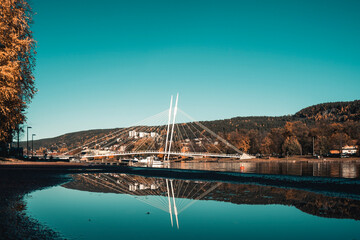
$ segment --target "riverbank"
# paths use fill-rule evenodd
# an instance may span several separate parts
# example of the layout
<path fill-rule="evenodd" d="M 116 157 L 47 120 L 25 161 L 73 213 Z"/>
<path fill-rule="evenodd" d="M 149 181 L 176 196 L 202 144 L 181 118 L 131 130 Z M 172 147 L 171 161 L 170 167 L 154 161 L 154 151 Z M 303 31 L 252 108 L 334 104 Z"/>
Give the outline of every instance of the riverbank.
<path fill-rule="evenodd" d="M 29 170 L 21 170 L 13 171 L 1 171 L 0 178 L 0 239 L 61 239 L 61 237 L 58 233 L 39 223 L 38 221 L 27 216 L 25 212 L 26 208 L 26 203 L 24 199 L 26 195 L 32 192 L 57 185 L 67 182 L 70 178 L 62 174 L 54 174 L 43 172 L 36 172 Z"/>
<path fill-rule="evenodd" d="M 36 220 L 28 218 L 25 213 L 26 205 L 23 198 L 28 194 L 34 191 L 64 183 L 69 180 L 68 174 L 76 173 L 121 173 L 151 177 L 213 182 L 214 181 L 239 184 L 248 184 L 309 191 L 335 197 L 343 197 L 358 200 L 360 199 L 359 179 L 334 178 L 326 176 L 322 177 L 314 176 L 296 176 L 276 174 L 250 173 L 218 171 L 191 169 L 133 167 L 120 165 L 114 165 L 109 163 L 97 164 L 58 162 L 27 162 L 14 159 L 12 160 L 3 160 L 0 164 L 0 219 L 5 219 L 0 222 L 0 239 L 59 239 L 61 236 L 45 226 L 40 225 Z M 265 162 L 262 158 L 255 162 Z M 345 159 L 345 161 L 355 161 L 351 159 Z M 248 160 L 245 162 L 250 162 L 253 160 Z M 359 169 L 357 164 L 355 169 Z"/>

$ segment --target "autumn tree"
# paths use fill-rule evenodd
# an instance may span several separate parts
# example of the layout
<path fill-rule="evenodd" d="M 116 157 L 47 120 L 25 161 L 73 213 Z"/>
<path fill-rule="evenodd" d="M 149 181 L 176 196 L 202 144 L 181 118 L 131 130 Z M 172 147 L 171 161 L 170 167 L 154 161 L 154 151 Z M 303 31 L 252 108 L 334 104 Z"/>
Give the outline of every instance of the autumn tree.
<path fill-rule="evenodd" d="M 347 145 L 350 140 L 350 138 L 346 133 L 340 132 L 338 132 L 331 135 L 329 140 L 331 148 L 334 149 L 341 150 L 342 147 L 346 145 Z"/>
<path fill-rule="evenodd" d="M 282 147 L 283 152 L 288 155 L 297 155 L 302 154 L 302 150 L 301 145 L 295 136 L 291 136 L 286 138 Z"/>
<path fill-rule="evenodd" d="M 292 122 L 287 122 L 284 127 L 285 131 L 285 136 L 288 137 L 295 136 L 298 141 L 302 147 L 301 153 L 302 152 L 308 153 L 312 152 L 312 139 L 310 135 L 310 131 L 306 124 L 300 121 L 296 121 Z"/>
<path fill-rule="evenodd" d="M 263 138 L 259 131 L 255 129 L 250 129 L 247 134 L 249 138 L 250 142 L 250 146 L 249 153 L 254 154 L 256 154 L 260 152 L 262 142 Z"/>
<path fill-rule="evenodd" d="M 30 28 L 30 24 L 32 20 L 32 13 L 30 5 L 24 0 L 0 0 L 0 147 L 12 141 L 12 136 L 16 128 L 25 121 L 25 115 L 24 111 L 27 107 L 36 91 L 34 84 L 33 72 L 35 64 L 35 45 Z"/>
<path fill-rule="evenodd" d="M 274 128 L 273 130 L 272 128 L 268 136 L 271 140 L 272 144 L 271 146 L 271 150 L 273 153 L 277 153 L 280 154 L 284 151 L 282 151 L 282 146 L 284 142 L 285 138 L 284 136 L 285 134 L 285 130 L 282 128 Z"/>
<path fill-rule="evenodd" d="M 260 150 L 262 154 L 269 155 L 272 153 L 272 149 L 273 143 L 270 137 L 268 136 L 266 136 L 263 140 L 261 144 Z"/>
<path fill-rule="evenodd" d="M 237 148 L 241 150 L 241 151 L 248 152 L 248 151 L 250 147 L 250 140 L 248 136 L 243 132 L 239 132 L 238 130 L 236 131 L 234 131 L 228 134 L 227 139 L 227 140 Z"/>

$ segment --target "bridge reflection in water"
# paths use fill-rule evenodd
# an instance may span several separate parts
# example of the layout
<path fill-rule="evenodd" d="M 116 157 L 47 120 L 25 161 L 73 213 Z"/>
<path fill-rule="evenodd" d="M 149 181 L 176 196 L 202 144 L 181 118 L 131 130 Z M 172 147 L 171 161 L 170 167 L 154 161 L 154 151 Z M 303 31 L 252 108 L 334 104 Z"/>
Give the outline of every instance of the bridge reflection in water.
<path fill-rule="evenodd" d="M 109 173 L 102 173 L 98 174 L 81 174 L 73 176 L 76 180 L 64 185 L 65 187 L 91 191 L 109 192 L 123 194 L 128 194 L 139 201 L 166 212 L 169 213 L 171 225 L 173 226 L 174 218 L 178 229 L 179 227 L 178 215 L 195 203 L 196 201 L 204 198 L 221 185 L 223 183 L 201 182 L 197 181 L 151 178 L 133 175 Z M 148 196 L 153 196 L 152 198 L 148 198 Z M 193 201 L 188 201 L 189 198 Z"/>
<path fill-rule="evenodd" d="M 285 188 L 247 184 L 234 184 L 228 183 L 172 179 L 168 179 L 113 173 L 102 173 L 98 174 L 77 174 L 73 176 L 74 180 L 62 186 L 67 188 L 85 191 L 109 193 L 126 194 L 143 203 L 166 212 L 170 214 L 170 221 L 173 226 L 173 215 L 179 229 L 178 216 L 187 209 L 191 209 L 191 206 L 199 200 L 208 200 L 226 202 L 237 204 L 259 205 L 278 204 L 296 207 L 302 211 L 317 216 L 329 218 L 344 218 L 360 220 L 360 201 L 346 197 L 333 197 L 309 191 Z"/>

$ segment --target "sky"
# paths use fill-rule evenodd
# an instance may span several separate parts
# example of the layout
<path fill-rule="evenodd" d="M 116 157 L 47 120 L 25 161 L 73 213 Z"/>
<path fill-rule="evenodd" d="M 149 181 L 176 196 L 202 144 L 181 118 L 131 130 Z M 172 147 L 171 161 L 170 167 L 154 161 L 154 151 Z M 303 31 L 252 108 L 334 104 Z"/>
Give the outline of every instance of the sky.
<path fill-rule="evenodd" d="M 63 0 L 59 1 L 31 0 L 32 9 L 36 14 L 31 27 L 37 44 L 37 63 L 34 75 L 38 91 L 28 109 L 27 122 L 37 139 L 57 136 L 66 133 L 90 129 L 125 127 L 169 108 L 170 96 L 179 93 L 179 107 L 197 120 L 207 120 L 224 119 L 239 116 L 278 116 L 292 114 L 305 107 L 319 103 L 360 99 L 360 1 L 278 0 L 238 0 L 234 1 L 220 0 L 101 0 Z"/>

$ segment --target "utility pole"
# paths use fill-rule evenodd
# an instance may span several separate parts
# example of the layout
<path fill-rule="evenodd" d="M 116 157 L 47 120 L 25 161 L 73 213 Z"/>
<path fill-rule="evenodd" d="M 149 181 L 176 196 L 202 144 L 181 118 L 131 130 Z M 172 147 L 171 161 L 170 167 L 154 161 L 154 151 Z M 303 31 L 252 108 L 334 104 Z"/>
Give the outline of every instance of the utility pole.
<path fill-rule="evenodd" d="M 17 156 L 20 157 L 20 150 L 19 141 L 20 129 L 20 125 L 18 125 L 17 128 Z"/>
<path fill-rule="evenodd" d="M 313 135 L 313 156 L 315 156 L 315 137 Z"/>
<path fill-rule="evenodd" d="M 29 128 L 33 128 L 31 126 L 27 126 L 27 139 L 26 143 L 27 149 L 26 147 L 27 158 L 29 156 L 28 151 L 29 153 L 28 140 L 28 134 Z"/>
<path fill-rule="evenodd" d="M 37 135 L 36 134 L 32 134 L 32 159 L 34 154 L 33 141 L 33 137 Z"/>

